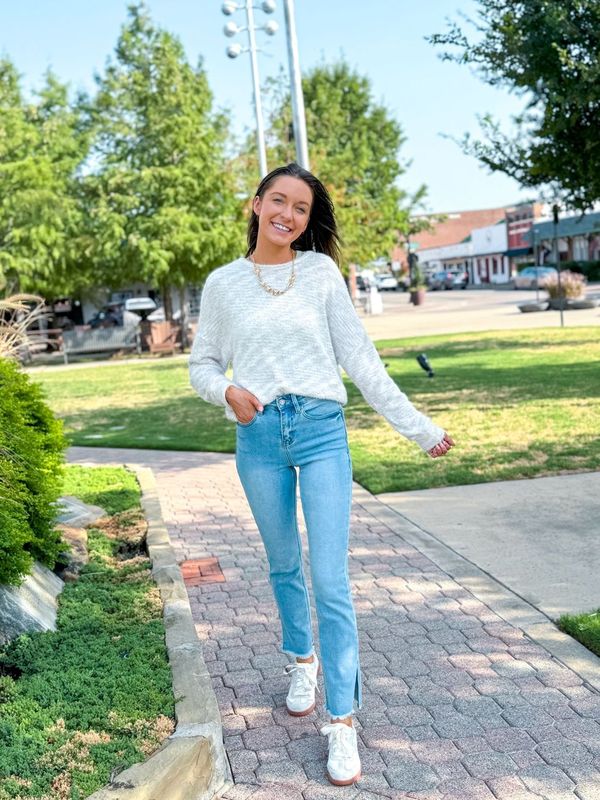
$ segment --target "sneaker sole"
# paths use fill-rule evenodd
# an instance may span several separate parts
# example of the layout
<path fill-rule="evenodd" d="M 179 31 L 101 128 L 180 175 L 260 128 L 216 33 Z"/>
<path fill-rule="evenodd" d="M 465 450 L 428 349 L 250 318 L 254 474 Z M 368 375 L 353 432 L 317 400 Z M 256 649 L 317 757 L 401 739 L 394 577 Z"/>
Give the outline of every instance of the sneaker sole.
<path fill-rule="evenodd" d="M 360 780 L 361 776 L 361 770 L 353 777 L 349 779 L 343 780 L 337 780 L 332 778 L 326 770 L 326 776 L 330 783 L 337 786 L 344 786 L 351 785 L 355 783 Z"/>
<path fill-rule="evenodd" d="M 311 713 L 315 710 L 316 704 L 316 700 L 312 705 L 312 706 L 305 710 L 301 711 L 294 711 L 290 709 L 286 704 L 286 709 L 289 715 L 296 717 L 300 717 L 305 716 Z"/>

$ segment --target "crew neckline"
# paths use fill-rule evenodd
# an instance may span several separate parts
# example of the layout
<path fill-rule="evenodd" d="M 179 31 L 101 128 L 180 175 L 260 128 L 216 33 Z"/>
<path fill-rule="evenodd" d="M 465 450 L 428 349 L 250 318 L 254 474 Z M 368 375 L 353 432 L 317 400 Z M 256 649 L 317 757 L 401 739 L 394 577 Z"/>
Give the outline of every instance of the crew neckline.
<path fill-rule="evenodd" d="M 261 269 L 263 268 L 271 270 L 276 268 L 289 267 L 293 263 L 298 264 L 299 261 L 302 260 L 308 251 L 296 251 L 296 257 L 293 261 L 291 260 L 277 264 L 257 264 Z M 243 257 L 243 260 L 251 266 L 253 266 L 253 263 L 249 257 Z"/>

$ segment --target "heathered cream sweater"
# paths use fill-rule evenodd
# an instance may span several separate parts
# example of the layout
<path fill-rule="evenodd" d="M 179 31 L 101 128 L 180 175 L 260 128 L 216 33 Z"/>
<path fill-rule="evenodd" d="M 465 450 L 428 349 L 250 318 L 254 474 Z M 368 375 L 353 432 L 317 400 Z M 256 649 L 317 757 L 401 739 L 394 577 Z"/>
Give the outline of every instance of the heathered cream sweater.
<path fill-rule="evenodd" d="M 296 282 L 290 290 L 279 296 L 270 295 L 259 284 L 249 260 L 240 258 L 213 271 L 206 280 L 202 294 L 198 328 L 189 361 L 191 383 L 203 400 L 225 407 L 225 417 L 236 421 L 234 412 L 225 399 L 225 390 L 232 384 L 249 390 L 264 404 L 283 394 L 291 393 L 339 401 L 344 406 L 348 401 L 338 364 L 342 367 L 362 393 L 366 401 L 400 433 L 427 451 L 442 440 L 444 431 L 416 409 L 390 377 L 354 308 L 343 278 L 335 262 L 324 254 L 305 251 L 296 256 Z M 286 288 L 291 269 L 291 263 L 267 266 L 262 269 L 263 280 L 272 288 Z M 233 366 L 233 381 L 224 375 L 230 361 Z"/>

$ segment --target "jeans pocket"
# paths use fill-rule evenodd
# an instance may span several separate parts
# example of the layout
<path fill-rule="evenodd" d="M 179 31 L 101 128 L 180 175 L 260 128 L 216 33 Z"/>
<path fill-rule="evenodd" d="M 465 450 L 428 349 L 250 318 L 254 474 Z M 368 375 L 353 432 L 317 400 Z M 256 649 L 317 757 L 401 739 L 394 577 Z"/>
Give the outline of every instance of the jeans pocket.
<path fill-rule="evenodd" d="M 252 419 L 249 421 L 245 423 L 238 420 L 237 421 L 237 425 L 241 426 L 242 427 L 248 427 L 254 424 L 254 423 L 258 417 L 258 411 L 256 411 Z"/>
<path fill-rule="evenodd" d="M 340 415 L 342 410 L 341 404 L 337 401 L 329 399 L 311 398 L 304 403 L 301 408 L 301 414 L 306 418 L 312 420 L 316 420 L 333 419 Z"/>

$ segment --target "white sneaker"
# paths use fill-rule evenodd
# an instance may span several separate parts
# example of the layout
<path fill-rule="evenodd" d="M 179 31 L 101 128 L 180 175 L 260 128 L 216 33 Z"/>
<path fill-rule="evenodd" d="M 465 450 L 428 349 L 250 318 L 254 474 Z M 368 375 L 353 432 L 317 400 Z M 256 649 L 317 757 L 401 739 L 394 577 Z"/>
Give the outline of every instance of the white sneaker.
<path fill-rule="evenodd" d="M 319 666 L 318 658 L 315 653 L 313 662 L 297 662 L 286 665 L 284 669 L 287 674 L 291 675 L 291 683 L 286 700 L 286 705 L 288 713 L 293 716 L 303 716 L 312 712 L 315 707 L 315 690 L 317 690 L 317 674 Z"/>
<path fill-rule="evenodd" d="M 341 786 L 353 784 L 361 778 L 361 764 L 357 746 L 357 736 L 355 728 L 339 722 L 326 724 L 320 729 L 321 733 L 328 736 L 328 747 L 327 778 L 332 784 Z"/>

